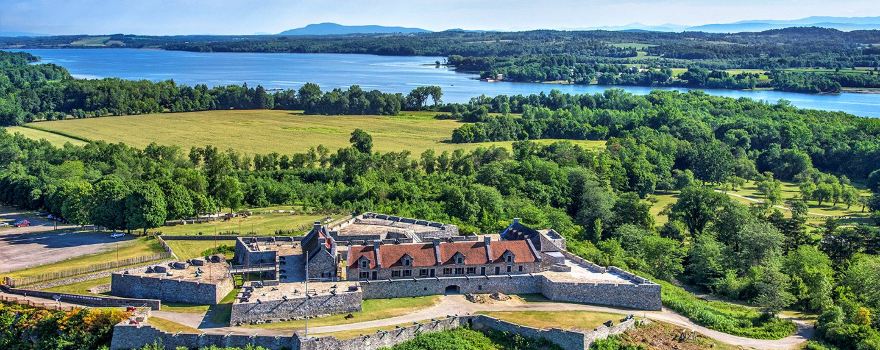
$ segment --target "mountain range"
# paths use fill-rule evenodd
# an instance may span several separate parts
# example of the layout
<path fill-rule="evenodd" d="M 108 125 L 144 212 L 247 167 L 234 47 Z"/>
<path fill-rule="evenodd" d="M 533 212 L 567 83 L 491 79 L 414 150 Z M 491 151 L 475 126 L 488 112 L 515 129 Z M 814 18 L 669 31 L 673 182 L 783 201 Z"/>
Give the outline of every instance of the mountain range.
<path fill-rule="evenodd" d="M 383 33 L 396 34 L 421 33 L 430 32 L 429 30 L 418 28 L 412 28 L 392 26 L 370 25 L 359 25 L 351 26 L 334 23 L 321 23 L 317 24 L 310 24 L 304 27 L 284 31 L 278 34 L 284 36 L 326 35 L 369 34 Z"/>

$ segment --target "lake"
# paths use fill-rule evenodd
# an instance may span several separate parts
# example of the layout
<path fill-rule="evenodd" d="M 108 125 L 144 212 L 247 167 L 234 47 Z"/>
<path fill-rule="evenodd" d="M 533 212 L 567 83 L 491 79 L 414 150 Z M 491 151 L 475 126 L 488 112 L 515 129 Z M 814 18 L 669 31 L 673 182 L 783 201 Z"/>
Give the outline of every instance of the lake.
<path fill-rule="evenodd" d="M 479 81 L 476 75 L 455 72 L 445 67 L 436 68 L 434 63 L 442 57 L 407 56 L 383 56 L 350 54 L 224 53 L 207 53 L 122 48 L 116 49 L 47 49 L 13 50 L 29 52 L 42 58 L 42 62 L 57 64 L 66 68 L 77 78 L 117 77 L 127 79 L 145 79 L 156 81 L 172 79 L 180 84 L 192 85 L 202 83 L 210 86 L 236 84 L 262 85 L 267 88 L 297 88 L 307 82 L 318 83 L 324 91 L 334 88 L 344 88 L 356 84 L 367 90 L 377 89 L 387 92 L 407 93 L 417 86 L 435 85 L 442 86 L 444 102 L 465 102 L 478 95 L 527 95 L 557 89 L 566 93 L 598 93 L 610 88 L 617 88 L 636 94 L 645 94 L 657 88 L 644 87 L 495 82 L 491 83 Z M 705 89 L 708 94 L 737 98 L 744 97 L 773 102 L 784 99 L 799 107 L 846 112 L 861 116 L 880 117 L 880 94 L 845 93 L 830 95 L 817 95 L 772 91 L 752 91 Z M 686 91 L 686 88 L 660 88 L 658 89 Z"/>

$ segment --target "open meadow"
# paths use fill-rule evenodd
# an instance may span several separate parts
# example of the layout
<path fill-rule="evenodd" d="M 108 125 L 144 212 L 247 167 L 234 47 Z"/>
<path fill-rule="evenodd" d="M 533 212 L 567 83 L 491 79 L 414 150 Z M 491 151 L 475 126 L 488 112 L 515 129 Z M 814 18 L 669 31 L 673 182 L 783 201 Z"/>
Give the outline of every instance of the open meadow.
<path fill-rule="evenodd" d="M 349 136 L 354 129 L 360 128 L 370 133 L 374 141 L 374 150 L 382 152 L 407 150 L 417 155 L 427 149 L 443 150 L 471 149 L 493 145 L 510 148 L 513 142 L 494 142 L 463 144 L 448 143 L 453 130 L 463 124 L 454 120 L 434 120 L 435 112 L 403 112 L 397 116 L 342 116 L 304 115 L 300 112 L 275 110 L 224 110 L 198 112 L 153 114 L 136 116 L 109 117 L 39 122 L 9 129 L 32 138 L 45 138 L 57 145 L 62 145 L 67 141 L 75 142 L 83 140 L 114 142 L 122 142 L 132 146 L 142 148 L 153 142 L 166 145 L 177 145 L 186 151 L 193 146 L 213 145 L 221 149 L 232 149 L 248 154 L 276 152 L 286 154 L 306 151 L 310 147 L 325 146 L 332 150 L 349 146 Z M 577 144 L 592 148 L 604 148 L 604 141 L 571 141 Z M 554 140 L 540 140 L 548 143 Z"/>

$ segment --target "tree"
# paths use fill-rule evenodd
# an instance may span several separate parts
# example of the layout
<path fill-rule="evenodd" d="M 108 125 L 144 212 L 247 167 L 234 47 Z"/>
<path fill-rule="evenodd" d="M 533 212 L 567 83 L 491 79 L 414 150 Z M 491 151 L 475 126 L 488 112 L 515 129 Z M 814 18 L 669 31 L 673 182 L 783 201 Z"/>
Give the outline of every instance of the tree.
<path fill-rule="evenodd" d="M 362 153 L 368 154 L 371 153 L 372 147 L 372 137 L 366 132 L 358 128 L 353 131 L 349 141 L 353 147 Z"/>
<path fill-rule="evenodd" d="M 87 182 L 78 182 L 75 186 L 75 190 L 70 192 L 64 200 L 62 205 L 61 212 L 62 215 L 68 223 L 79 225 L 85 225 L 91 222 L 91 218 L 90 211 L 92 207 L 92 200 L 94 193 L 92 185 Z"/>
<path fill-rule="evenodd" d="M 135 189 L 127 195 L 125 200 L 126 228 L 130 230 L 142 228 L 145 235 L 149 228 L 154 228 L 163 225 L 167 216 L 167 209 L 164 196 L 160 188 L 155 183 L 149 182 L 135 187 Z"/>
<path fill-rule="evenodd" d="M 576 221 L 586 228 L 585 234 L 593 241 L 598 241 L 602 236 L 604 226 L 611 217 L 615 200 L 613 192 L 610 187 L 595 179 L 586 179 L 582 185 L 581 194 L 579 200 L 578 211 L 576 215 Z"/>
<path fill-rule="evenodd" d="M 645 201 L 641 200 L 637 194 L 633 192 L 628 192 L 620 195 L 615 202 L 611 210 L 612 214 L 606 226 L 606 231 L 613 231 L 617 228 L 625 224 L 632 224 L 647 229 L 652 229 L 654 226 L 654 218 L 650 211 L 651 205 Z"/>
<path fill-rule="evenodd" d="M 125 199 L 129 192 L 127 186 L 117 177 L 110 176 L 98 181 L 94 186 L 94 197 L 91 206 L 91 222 L 96 225 L 105 227 L 111 230 L 119 230 L 127 228 L 125 210 Z"/>
<path fill-rule="evenodd" d="M 692 283 L 706 287 L 712 286 L 717 279 L 721 278 L 724 274 L 723 259 L 724 261 L 724 246 L 720 243 L 710 234 L 695 237 L 693 245 L 688 252 L 688 262 L 686 270 L 686 274 Z"/>
<path fill-rule="evenodd" d="M 755 303 L 761 306 L 764 312 L 768 314 L 774 315 L 795 301 L 795 297 L 788 291 L 788 287 L 790 280 L 788 276 L 780 271 L 779 264 L 775 262 L 758 267 L 759 278 L 755 282 L 753 287 L 756 293 Z"/>
<path fill-rule="evenodd" d="M 679 199 L 670 209 L 669 217 L 674 220 L 679 220 L 687 226 L 690 233 L 695 236 L 703 233 L 703 231 L 708 223 L 716 217 L 718 208 L 728 200 L 724 195 L 716 192 L 711 188 L 700 186 L 692 186 L 682 190 Z"/>
<path fill-rule="evenodd" d="M 767 198 L 767 202 L 773 205 L 777 205 L 781 202 L 782 198 L 781 191 L 781 182 L 777 180 L 772 177 L 772 172 L 765 175 L 764 179 L 758 182 L 757 186 L 759 191 Z"/>
<path fill-rule="evenodd" d="M 690 160 L 695 177 L 706 182 L 715 183 L 720 183 L 725 181 L 729 176 L 733 175 L 733 171 L 734 159 L 728 146 L 716 140 L 714 141 L 697 145 L 695 150 L 691 154 Z"/>
<path fill-rule="evenodd" d="M 185 218 L 193 216 L 195 213 L 194 204 L 191 196 L 188 190 L 180 184 L 171 184 L 165 192 L 165 199 L 167 206 L 167 217 L 172 220 Z"/>
<path fill-rule="evenodd" d="M 679 243 L 674 240 L 653 235 L 647 235 L 642 242 L 641 256 L 652 273 L 656 277 L 670 281 L 683 272 L 682 262 L 685 254 Z"/>
<path fill-rule="evenodd" d="M 831 259 L 815 247 L 804 245 L 790 252 L 784 259 L 783 272 L 791 277 L 791 282 L 790 292 L 796 297 L 798 305 L 803 309 L 809 311 L 819 311 L 832 304 L 831 294 L 834 283 L 834 271 L 831 265 Z"/>
<path fill-rule="evenodd" d="M 241 186 L 241 184 L 238 179 L 232 176 L 223 176 L 218 179 L 215 191 L 214 196 L 222 207 L 227 207 L 234 211 L 241 206 L 244 196 Z"/>

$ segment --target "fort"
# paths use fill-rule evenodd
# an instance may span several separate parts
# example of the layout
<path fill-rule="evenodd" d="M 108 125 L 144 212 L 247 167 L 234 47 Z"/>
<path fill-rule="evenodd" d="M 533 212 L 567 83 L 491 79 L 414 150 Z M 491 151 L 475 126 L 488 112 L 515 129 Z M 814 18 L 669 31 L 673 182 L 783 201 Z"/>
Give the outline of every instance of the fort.
<path fill-rule="evenodd" d="M 459 235 L 457 226 L 440 223 L 365 212 L 330 228 L 317 221 L 304 237 L 235 237 L 234 258 L 228 265 L 222 257 L 215 256 L 113 273 L 110 294 L 115 296 L 197 304 L 216 304 L 233 289 L 234 275 L 248 276 L 232 302 L 229 321 L 232 326 L 288 321 L 362 311 L 363 300 L 457 294 L 539 294 L 551 301 L 591 304 L 645 310 L 661 310 L 660 286 L 616 267 L 601 267 L 566 251 L 566 240 L 553 230 L 535 230 L 516 219 L 498 235 Z M 253 344 L 276 348 L 305 349 L 362 348 L 345 341 L 319 338 L 302 339 L 298 336 L 241 339 L 202 334 L 173 336 L 166 344 L 187 346 Z M 506 329 L 512 326 L 481 316 L 436 321 L 419 329 L 443 330 L 458 327 L 465 321 L 470 328 L 483 326 L 493 329 Z M 167 338 L 156 329 L 122 324 L 114 337 L 114 348 L 127 348 L 118 344 L 135 341 L 126 335 L 135 334 Z M 387 339 L 405 340 L 412 336 L 394 337 L 385 334 L 361 339 L 377 346 L 389 346 Z M 576 340 L 562 348 L 583 349 L 584 336 L 559 333 L 550 337 Z M 556 331 L 522 331 L 530 335 L 545 336 Z"/>

